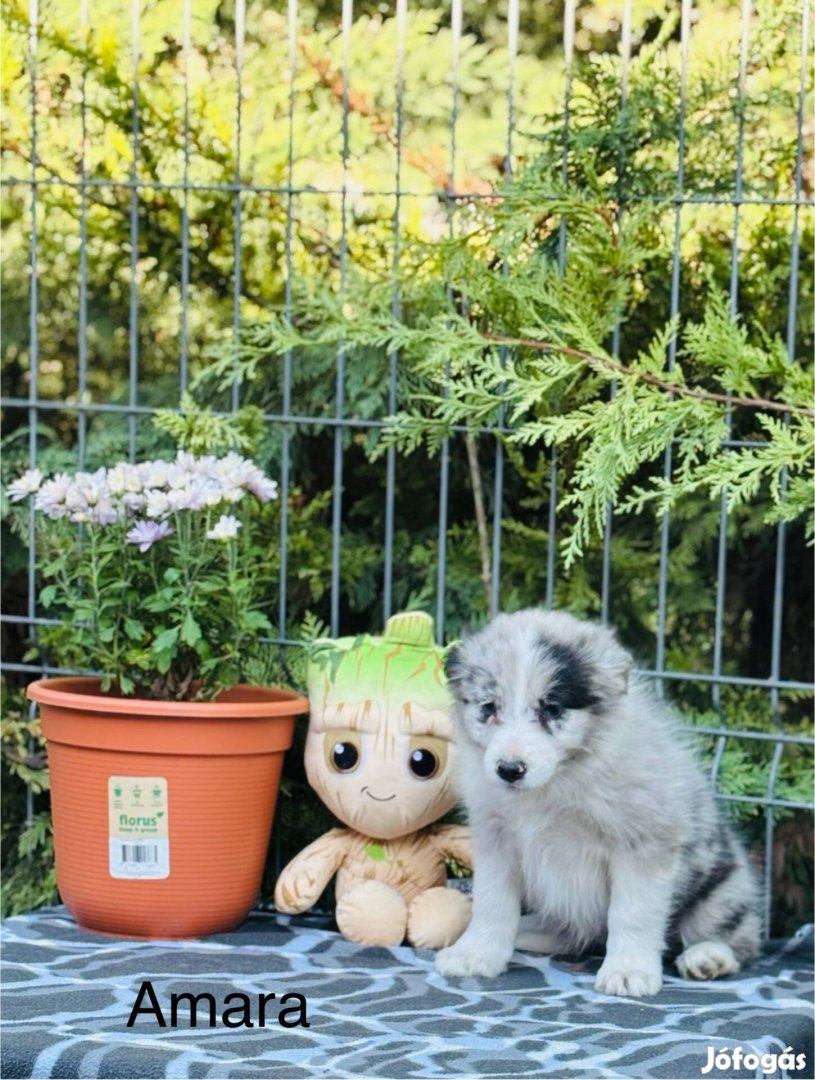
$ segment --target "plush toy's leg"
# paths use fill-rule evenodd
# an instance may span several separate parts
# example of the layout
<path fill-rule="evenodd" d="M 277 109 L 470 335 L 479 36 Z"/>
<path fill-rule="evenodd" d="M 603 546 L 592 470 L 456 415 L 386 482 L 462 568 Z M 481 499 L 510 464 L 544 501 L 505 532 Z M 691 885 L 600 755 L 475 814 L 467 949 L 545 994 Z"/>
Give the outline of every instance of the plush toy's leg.
<path fill-rule="evenodd" d="M 416 947 L 423 948 L 439 949 L 450 945 L 458 939 L 467 927 L 471 916 L 471 900 L 456 889 L 440 886 L 431 888 L 419 894 L 409 906 L 407 932 L 409 942 Z"/>
<path fill-rule="evenodd" d="M 395 946 L 401 944 L 405 938 L 407 919 L 407 907 L 401 895 L 389 885 L 378 881 L 363 881 L 344 892 L 337 904 L 336 918 L 340 931 L 348 940 L 365 945 Z"/>

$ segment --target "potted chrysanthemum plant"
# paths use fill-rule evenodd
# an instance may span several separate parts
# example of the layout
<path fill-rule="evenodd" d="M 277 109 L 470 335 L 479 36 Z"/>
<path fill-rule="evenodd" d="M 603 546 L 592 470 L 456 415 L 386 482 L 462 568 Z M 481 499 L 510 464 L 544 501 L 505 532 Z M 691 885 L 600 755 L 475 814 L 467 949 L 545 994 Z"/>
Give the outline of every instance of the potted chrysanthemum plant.
<path fill-rule="evenodd" d="M 266 502 L 277 497 L 276 485 L 252 462 L 233 451 L 221 457 L 179 452 L 175 460 L 117 464 L 92 472 L 60 473 L 49 478 L 32 469 L 7 488 L 11 500 L 27 501 L 34 518 L 40 571 L 44 582 L 39 601 L 65 625 L 76 667 L 100 674 L 42 679 L 29 685 L 28 696 L 38 703 L 49 756 L 58 889 L 78 923 L 90 929 L 130 936 L 192 936 L 233 928 L 245 917 L 258 892 L 271 827 L 283 755 L 291 742 L 295 715 L 308 709 L 306 699 L 289 691 L 241 684 L 244 662 L 271 627 L 263 609 L 265 553 L 253 528 Z"/>

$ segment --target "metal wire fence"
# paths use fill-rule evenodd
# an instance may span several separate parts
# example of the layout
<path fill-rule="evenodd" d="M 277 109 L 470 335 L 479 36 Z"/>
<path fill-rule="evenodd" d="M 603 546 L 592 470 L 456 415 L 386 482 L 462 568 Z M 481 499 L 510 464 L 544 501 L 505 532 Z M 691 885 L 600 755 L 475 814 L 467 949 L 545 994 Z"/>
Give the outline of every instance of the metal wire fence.
<path fill-rule="evenodd" d="M 169 191 L 180 200 L 180 322 L 178 338 L 178 390 L 183 393 L 190 384 L 191 199 L 210 192 L 231 199 L 234 237 L 231 273 L 232 331 L 237 342 L 242 332 L 243 232 L 250 198 L 271 194 L 282 200 L 285 212 L 283 255 L 286 311 L 292 307 L 295 202 L 316 197 L 337 199 L 340 289 L 347 278 L 349 255 L 349 128 L 354 77 L 350 59 L 354 0 L 341 0 L 341 184 L 317 188 L 297 182 L 296 159 L 298 0 L 288 0 L 285 18 L 288 48 L 288 132 L 285 176 L 276 184 L 249 183 L 242 171 L 246 0 L 234 3 L 235 109 L 235 173 L 231 182 L 195 180 L 188 71 L 192 50 L 192 0 L 183 0 L 179 29 L 183 72 L 183 141 L 179 176 L 166 182 L 145 179 L 141 171 L 140 1 L 131 4 L 132 79 L 130 173 L 126 179 L 109 180 L 94 178 L 88 159 L 87 65 L 79 88 L 82 146 L 78 177 L 44 173 L 38 154 L 38 62 L 42 16 L 38 0 L 29 0 L 30 175 L 4 176 L 4 187 L 28 191 L 30 285 L 28 395 L 3 397 L 4 409 L 27 411 L 30 467 L 38 463 L 38 423 L 51 413 L 75 415 L 79 461 L 84 459 L 91 419 L 105 414 L 126 416 L 131 457 L 137 453 L 138 421 L 155 410 L 139 401 L 140 351 L 140 202 L 146 195 Z M 770 697 L 777 730 L 762 733 L 725 722 L 697 730 L 716 739 L 711 778 L 716 786 L 728 740 L 762 740 L 774 746 L 765 791 L 748 796 L 718 792 L 723 800 L 756 804 L 765 816 L 765 922 L 769 926 L 775 813 L 780 809 L 812 812 L 814 803 L 779 797 L 776 782 L 784 750 L 794 745 L 814 746 L 812 737 L 783 730 L 779 707 L 782 693 L 813 690 L 811 681 L 782 678 L 782 633 L 790 583 L 786 578 L 787 527 L 777 526 L 769 670 L 736 674 L 725 670 L 724 655 L 728 560 L 728 506 L 723 495 L 720 510 L 711 671 L 672 670 L 667 659 L 672 521 L 665 515 L 659 527 L 659 571 L 654 663 L 643 670 L 660 683 L 709 685 L 713 706 L 720 707 L 722 687 L 758 688 Z M 747 207 L 774 204 L 794 208 L 789 243 L 787 346 L 790 363 L 795 362 L 800 250 L 800 215 L 813 205 L 804 190 L 806 72 L 810 57 L 810 9 L 806 1 L 801 8 L 801 71 L 793 193 L 787 198 L 745 194 L 743 121 L 753 0 L 742 0 L 741 47 L 734 65 L 734 87 L 742 119 L 734 152 L 734 189 L 729 196 L 703 195 L 685 190 L 685 95 L 693 12 L 692 0 L 681 0 L 679 43 L 681 56 L 675 193 L 665 197 L 674 207 L 674 248 L 670 284 L 670 317 L 683 312 L 680 267 L 683 217 L 689 204 L 722 204 L 732 208 L 729 310 L 739 313 L 740 226 Z M 89 280 L 89 214 L 93 200 L 103 192 L 128 201 L 130 255 L 127 401 L 90 400 L 88 332 Z M 56 186 L 74 190 L 78 199 L 78 386 L 71 400 L 40 395 L 40 239 L 48 224 L 39 212 L 43 189 Z M 332 635 L 341 632 L 341 563 L 345 514 L 346 433 L 382 428 L 384 419 L 349 415 L 346 405 L 347 355 L 342 348 L 336 354 L 333 414 L 315 417 L 298 412 L 293 399 L 294 355 L 283 356 L 281 408 L 264 416 L 267 423 L 280 428 L 280 491 L 292 489 L 292 442 L 311 427 L 332 430 L 333 480 L 329 622 Z M 398 268 L 405 202 L 417 195 L 403 184 L 403 126 L 408 0 L 395 0 L 396 35 L 393 62 L 396 110 L 393 120 L 392 251 L 393 270 Z M 450 230 L 454 228 L 457 207 L 474 194 L 457 189 L 460 102 L 459 69 L 466 0 L 452 0 L 448 15 L 451 33 L 448 184 L 433 195 L 445 209 Z M 462 435 L 455 431 L 442 447 L 434 483 L 438 508 L 435 616 L 439 639 L 445 638 L 451 443 Z M 505 464 L 503 418 L 488 433 L 492 456 L 491 609 L 500 608 Z M 384 457 L 384 522 L 381 614 L 386 620 L 393 611 L 396 513 L 399 497 L 396 450 L 389 448 Z M 507 0 L 505 23 L 507 64 L 505 174 L 511 177 L 515 163 L 517 128 L 516 67 L 523 0 Z M 558 573 L 558 455 L 552 450 L 549 464 L 548 545 L 541 575 L 541 599 L 551 607 Z M 300 643 L 287 635 L 288 615 L 290 507 L 285 497 L 280 502 L 280 556 L 277 645 L 295 647 Z M 566 0 L 563 15 L 564 118 L 568 133 L 578 13 L 576 0 Z M 4 623 L 23 626 L 32 639 L 49 620 L 39 611 L 32 535 L 30 543 L 25 614 L 3 614 Z M 608 508 L 601 573 L 601 617 L 610 620 L 612 591 L 626 585 L 612 580 L 613 517 Z M 622 58 L 621 108 L 625 110 L 632 45 L 632 0 L 624 0 L 617 47 Z M 387 412 L 397 411 L 400 356 L 388 356 Z M 5 660 L 3 670 L 31 675 L 61 671 L 48 665 Z M 81 43 L 94 16 L 92 0 L 80 0 L 75 40 Z M 565 267 L 569 251 L 568 229 L 561 225 L 558 261 Z M 664 457 L 664 477 L 672 477 L 671 450 Z M 614 355 L 620 355 L 619 326 L 612 341 Z M 232 407 L 240 405 L 240 386 L 232 389 Z M 670 365 L 676 363 L 676 337 L 670 344 Z M 622 191 L 618 214 L 626 213 L 626 191 Z M 567 149 L 564 145 L 563 180 L 568 180 Z M 393 312 L 399 314 L 400 296 L 394 288 Z"/>

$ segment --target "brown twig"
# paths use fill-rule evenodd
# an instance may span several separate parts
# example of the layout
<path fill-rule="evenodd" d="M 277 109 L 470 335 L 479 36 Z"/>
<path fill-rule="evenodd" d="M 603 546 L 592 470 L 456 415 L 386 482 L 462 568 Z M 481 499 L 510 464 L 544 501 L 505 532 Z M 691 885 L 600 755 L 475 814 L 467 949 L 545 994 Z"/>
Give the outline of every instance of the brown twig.
<path fill-rule="evenodd" d="M 333 68 L 326 57 L 313 55 L 303 37 L 299 37 L 297 42 L 301 55 L 316 74 L 320 82 L 338 102 L 346 103 L 349 111 L 368 120 L 373 132 L 377 135 L 385 138 L 389 144 L 397 148 L 394 119 L 377 108 L 367 95 L 360 91 L 346 90 L 342 74 Z M 431 147 L 426 151 L 419 151 L 402 145 L 400 149 L 404 161 L 429 177 L 437 189 L 447 191 L 453 189 L 453 179 L 446 166 L 444 153 L 441 147 Z M 487 181 L 471 176 L 465 176 L 456 182 L 456 191 L 465 194 L 490 194 L 494 188 Z"/>
<path fill-rule="evenodd" d="M 762 398 L 745 398 L 668 382 L 649 372 L 636 371 L 609 357 L 603 357 L 578 349 L 536 339 L 518 338 L 482 331 L 481 336 L 490 343 L 527 348 L 544 352 L 555 352 L 601 366 L 620 374 L 655 386 L 671 394 L 724 404 L 731 407 L 743 407 L 757 410 L 798 414 L 815 420 L 815 410 Z"/>
<path fill-rule="evenodd" d="M 470 432 L 466 432 L 465 439 L 471 484 L 473 495 L 481 561 L 481 577 L 484 587 L 488 612 L 495 614 L 491 611 L 492 599 L 491 549 L 489 536 L 483 490 L 475 436 Z"/>

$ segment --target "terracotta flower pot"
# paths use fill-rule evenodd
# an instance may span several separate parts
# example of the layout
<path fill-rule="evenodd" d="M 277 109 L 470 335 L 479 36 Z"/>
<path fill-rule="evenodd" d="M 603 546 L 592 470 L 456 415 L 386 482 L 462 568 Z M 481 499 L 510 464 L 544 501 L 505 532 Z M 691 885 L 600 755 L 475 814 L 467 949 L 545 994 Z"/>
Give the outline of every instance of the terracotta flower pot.
<path fill-rule="evenodd" d="M 28 687 L 28 696 L 38 703 L 49 754 L 57 879 L 62 900 L 82 928 L 129 937 L 191 937 L 234 929 L 244 919 L 256 898 L 266 856 L 284 754 L 291 744 L 295 715 L 308 711 L 308 700 L 292 692 L 239 685 L 212 702 L 158 702 L 102 694 L 98 678 L 66 677 L 36 681 Z"/>

